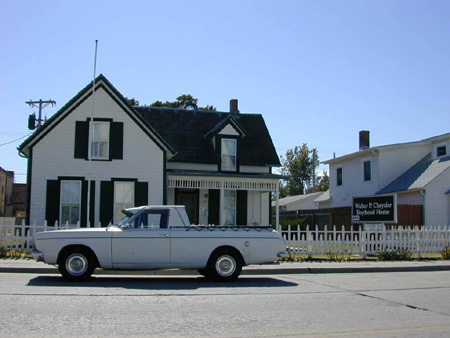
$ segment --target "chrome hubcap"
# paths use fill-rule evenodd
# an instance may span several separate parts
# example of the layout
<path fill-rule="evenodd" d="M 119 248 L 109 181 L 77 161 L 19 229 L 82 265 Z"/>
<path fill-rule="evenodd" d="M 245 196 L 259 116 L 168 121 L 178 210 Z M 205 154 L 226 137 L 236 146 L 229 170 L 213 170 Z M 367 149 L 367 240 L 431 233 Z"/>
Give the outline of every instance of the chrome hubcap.
<path fill-rule="evenodd" d="M 88 268 L 88 262 L 86 258 L 86 257 L 81 254 L 77 253 L 71 255 L 67 258 L 65 266 L 66 266 L 66 270 L 72 275 L 75 276 L 79 276 L 86 272 Z"/>
<path fill-rule="evenodd" d="M 215 265 L 217 273 L 222 276 L 226 277 L 232 275 L 236 269 L 236 263 L 233 257 L 227 255 L 223 255 L 225 256 L 222 256 L 217 260 Z"/>

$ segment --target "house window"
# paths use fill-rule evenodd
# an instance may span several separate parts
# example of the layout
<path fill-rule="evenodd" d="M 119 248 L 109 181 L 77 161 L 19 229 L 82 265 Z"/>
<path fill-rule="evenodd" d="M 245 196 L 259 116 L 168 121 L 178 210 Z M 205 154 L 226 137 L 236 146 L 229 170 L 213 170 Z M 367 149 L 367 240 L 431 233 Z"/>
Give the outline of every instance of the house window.
<path fill-rule="evenodd" d="M 225 190 L 224 193 L 224 224 L 227 225 L 236 225 L 236 191 L 232 190 Z"/>
<path fill-rule="evenodd" d="M 337 186 L 342 186 L 343 184 L 343 171 L 342 167 L 338 168 L 337 167 L 336 174 L 337 180 L 336 183 L 337 181 Z"/>
<path fill-rule="evenodd" d="M 371 161 L 369 160 L 363 162 L 364 180 L 365 182 L 370 181 L 371 181 L 372 177 L 371 166 Z"/>
<path fill-rule="evenodd" d="M 95 122 L 94 120 L 93 126 L 93 130 L 91 148 L 91 153 L 92 159 L 109 159 L 109 129 L 110 122 Z"/>
<path fill-rule="evenodd" d="M 437 158 L 438 157 L 446 156 L 447 154 L 447 149 L 446 145 L 442 145 L 444 146 L 438 146 L 436 149 L 437 153 L 436 151 Z"/>
<path fill-rule="evenodd" d="M 135 203 L 135 198 L 134 194 L 135 190 L 134 182 L 127 182 L 116 181 L 114 184 L 114 223 L 116 223 L 123 218 L 122 210 L 133 207 Z"/>
<path fill-rule="evenodd" d="M 222 139 L 221 147 L 222 151 L 221 162 L 221 169 L 224 171 L 236 171 L 237 156 L 237 140 L 233 139 Z"/>
<path fill-rule="evenodd" d="M 81 181 L 61 181 L 61 196 L 60 223 L 65 224 L 76 225 L 80 221 L 81 201 Z"/>
<path fill-rule="evenodd" d="M 96 160 L 123 160 L 124 125 L 124 123 L 104 119 L 106 120 L 94 120 L 92 125 L 93 130 L 90 130 L 90 125 L 89 121 L 76 121 L 75 128 L 75 141 L 74 158 L 79 159 L 89 160 L 89 158 Z M 90 157 L 89 154 L 89 141 L 91 142 L 90 147 Z"/>

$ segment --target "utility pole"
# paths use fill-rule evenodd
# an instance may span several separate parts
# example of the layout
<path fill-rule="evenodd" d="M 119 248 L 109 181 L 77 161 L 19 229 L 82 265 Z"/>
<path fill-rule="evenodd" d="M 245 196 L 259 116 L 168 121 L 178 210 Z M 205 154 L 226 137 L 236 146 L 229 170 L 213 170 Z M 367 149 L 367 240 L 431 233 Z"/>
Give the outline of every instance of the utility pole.
<path fill-rule="evenodd" d="M 39 108 L 39 115 L 37 120 L 35 114 L 30 115 L 29 118 L 29 129 L 33 131 L 36 127 L 39 128 L 41 127 L 44 121 L 42 118 L 42 110 L 46 107 L 51 104 L 52 106 L 56 105 L 56 101 L 50 100 L 44 101 L 41 99 L 38 101 L 33 101 L 31 100 L 24 103 L 26 103 L 31 107 Z M 37 125 L 36 126 L 36 121 L 37 121 Z"/>

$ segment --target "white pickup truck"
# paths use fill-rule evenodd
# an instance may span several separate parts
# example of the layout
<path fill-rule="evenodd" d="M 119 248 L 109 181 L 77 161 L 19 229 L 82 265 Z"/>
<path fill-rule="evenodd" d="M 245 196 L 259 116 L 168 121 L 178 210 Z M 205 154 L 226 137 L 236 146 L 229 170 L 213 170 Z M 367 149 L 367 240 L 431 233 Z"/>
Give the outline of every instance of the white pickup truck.
<path fill-rule="evenodd" d="M 132 270 L 149 270 L 175 268 L 184 269 L 196 269 L 207 278 L 218 281 L 230 281 L 236 279 L 240 274 L 243 266 L 251 264 L 262 264 L 276 261 L 281 257 L 287 255 L 286 244 L 281 235 L 270 227 L 256 226 L 196 226 L 190 225 L 184 206 L 144 206 L 124 210 L 125 217 L 118 223 L 104 228 L 82 228 L 42 232 L 34 234 L 34 243 L 36 250 L 32 252 L 35 259 L 50 264 L 57 264 L 60 272 L 65 279 L 76 281 L 88 279 L 97 267 L 107 270 L 111 269 Z"/>

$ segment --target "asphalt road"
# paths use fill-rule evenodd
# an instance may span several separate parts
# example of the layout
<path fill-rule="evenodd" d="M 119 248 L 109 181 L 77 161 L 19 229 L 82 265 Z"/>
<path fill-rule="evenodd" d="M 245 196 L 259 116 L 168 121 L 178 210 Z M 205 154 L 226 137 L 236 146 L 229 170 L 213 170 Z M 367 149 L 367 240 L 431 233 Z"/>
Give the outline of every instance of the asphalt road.
<path fill-rule="evenodd" d="M 0 273 L 0 337 L 232 337 L 450 337 L 450 271 L 436 272 L 362 273 L 244 276 L 234 283 L 211 283 L 198 276 L 98 276 L 86 283 L 71 283 L 63 281 L 58 275 L 42 275 L 23 273 Z"/>

